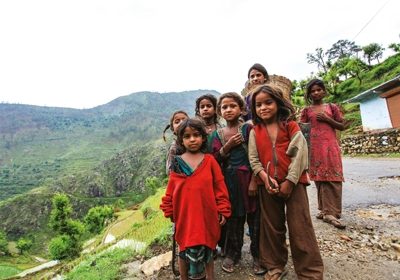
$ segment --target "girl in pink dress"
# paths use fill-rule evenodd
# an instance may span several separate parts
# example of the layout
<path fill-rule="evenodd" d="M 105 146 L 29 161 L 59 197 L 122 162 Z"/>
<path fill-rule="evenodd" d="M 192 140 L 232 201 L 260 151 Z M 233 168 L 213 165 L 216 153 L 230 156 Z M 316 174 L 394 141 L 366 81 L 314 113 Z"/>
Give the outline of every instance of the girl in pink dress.
<path fill-rule="evenodd" d="M 301 122 L 307 123 L 311 123 L 310 140 L 310 162 L 309 171 L 310 179 L 314 181 L 317 189 L 318 197 L 318 208 L 320 212 L 317 216 L 318 219 L 323 219 L 323 221 L 331 224 L 340 229 L 346 228 L 340 220 L 342 207 L 342 182 L 344 181 L 340 148 L 336 136 L 336 130 L 344 130 L 344 120 L 341 112 L 337 105 L 330 103 L 326 104 L 323 100 L 327 93 L 323 81 L 317 79 L 313 79 L 307 84 L 305 98 L 306 102 L 311 105 L 303 109 L 301 115 Z"/>

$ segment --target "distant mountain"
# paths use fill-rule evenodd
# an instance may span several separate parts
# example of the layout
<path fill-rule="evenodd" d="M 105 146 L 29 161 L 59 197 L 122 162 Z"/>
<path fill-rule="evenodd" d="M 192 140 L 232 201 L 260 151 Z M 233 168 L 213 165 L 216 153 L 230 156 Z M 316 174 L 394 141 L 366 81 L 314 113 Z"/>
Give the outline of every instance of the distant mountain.
<path fill-rule="evenodd" d="M 142 201 L 150 192 L 145 186 L 145 178 L 152 176 L 161 177 L 165 176 L 164 162 L 167 144 L 161 140 L 162 132 L 174 110 L 183 110 L 194 116 L 195 100 L 200 96 L 207 93 L 219 95 L 217 91 L 200 90 L 184 92 L 168 93 L 141 92 L 118 98 L 106 104 L 90 109 L 72 109 L 10 104 L 0 104 L 0 218 L 1 222 L 0 229 L 5 231 L 11 240 L 30 233 L 35 233 L 35 243 L 39 245 L 47 242 L 52 233 L 47 231 L 48 216 L 51 209 L 51 198 L 57 192 L 66 192 L 70 198 L 77 216 L 82 217 L 90 207 L 101 204 L 111 204 L 120 199 L 124 200 L 128 205 Z"/>
<path fill-rule="evenodd" d="M 0 104 L 0 201 L 42 185 L 48 185 L 61 176 L 90 169 L 116 153 L 136 143 L 137 145 L 153 140 L 161 138 L 162 131 L 174 110 L 184 110 L 193 115 L 196 98 L 203 94 L 208 93 L 219 95 L 217 91 L 201 90 L 195 91 L 162 93 L 150 92 L 139 92 L 118 98 L 106 104 L 89 109 L 75 109 L 13 104 Z"/>

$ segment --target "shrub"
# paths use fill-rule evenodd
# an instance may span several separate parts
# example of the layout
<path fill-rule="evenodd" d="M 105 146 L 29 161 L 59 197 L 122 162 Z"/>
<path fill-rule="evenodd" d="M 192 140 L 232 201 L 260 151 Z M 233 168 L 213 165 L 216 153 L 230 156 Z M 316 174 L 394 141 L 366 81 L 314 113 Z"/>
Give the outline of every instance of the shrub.
<path fill-rule="evenodd" d="M 81 249 L 81 245 L 78 241 L 67 235 L 61 235 L 54 238 L 50 241 L 49 248 L 50 253 L 52 257 L 52 259 L 59 259 L 57 260 L 72 258 L 79 256 L 79 253 Z"/>

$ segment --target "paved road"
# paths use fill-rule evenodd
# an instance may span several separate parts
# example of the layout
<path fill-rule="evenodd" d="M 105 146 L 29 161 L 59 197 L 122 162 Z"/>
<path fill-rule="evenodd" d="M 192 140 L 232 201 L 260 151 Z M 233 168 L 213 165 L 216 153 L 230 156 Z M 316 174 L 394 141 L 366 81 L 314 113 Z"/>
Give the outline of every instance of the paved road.
<path fill-rule="evenodd" d="M 345 181 L 343 191 L 343 208 L 352 208 L 356 206 L 364 206 L 376 204 L 381 204 L 400 205 L 400 159 L 378 158 L 343 158 L 344 171 Z"/>

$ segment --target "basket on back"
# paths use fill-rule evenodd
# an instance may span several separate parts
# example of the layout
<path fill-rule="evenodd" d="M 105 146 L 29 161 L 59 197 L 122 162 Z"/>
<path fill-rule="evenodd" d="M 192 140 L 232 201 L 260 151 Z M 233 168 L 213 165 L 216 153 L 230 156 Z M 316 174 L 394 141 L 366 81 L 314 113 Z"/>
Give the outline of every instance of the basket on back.
<path fill-rule="evenodd" d="M 267 84 L 271 84 L 277 87 L 282 91 L 284 98 L 291 102 L 291 98 L 290 97 L 292 88 L 292 84 L 290 80 L 287 78 L 283 76 L 275 75 L 270 75 Z"/>

